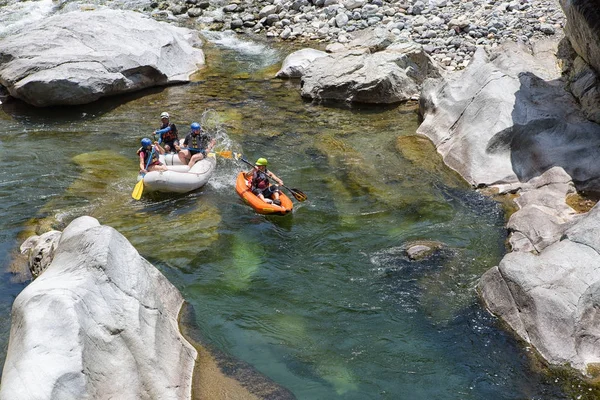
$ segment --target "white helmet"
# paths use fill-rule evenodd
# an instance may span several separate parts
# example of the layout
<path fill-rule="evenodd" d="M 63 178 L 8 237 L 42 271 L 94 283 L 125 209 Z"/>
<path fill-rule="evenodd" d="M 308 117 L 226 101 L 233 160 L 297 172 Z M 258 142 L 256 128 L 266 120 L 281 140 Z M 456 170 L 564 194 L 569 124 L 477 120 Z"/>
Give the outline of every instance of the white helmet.
<path fill-rule="evenodd" d="M 162 112 L 160 116 L 161 119 L 165 118 L 169 119 L 169 115 L 168 112 Z"/>

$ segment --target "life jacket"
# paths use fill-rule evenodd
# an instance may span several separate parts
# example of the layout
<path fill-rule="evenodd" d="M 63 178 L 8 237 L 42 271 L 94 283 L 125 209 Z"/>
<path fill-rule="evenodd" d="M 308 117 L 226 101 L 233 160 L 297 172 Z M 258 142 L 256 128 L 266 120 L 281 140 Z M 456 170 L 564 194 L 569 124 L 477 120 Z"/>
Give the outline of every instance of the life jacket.
<path fill-rule="evenodd" d="M 209 137 L 205 134 L 201 134 L 195 135 L 191 132 L 189 138 L 187 145 L 190 148 L 196 149 L 205 150 L 207 146 L 209 141 Z"/>
<path fill-rule="evenodd" d="M 269 178 L 268 177 L 266 169 L 265 172 L 258 170 L 260 171 L 255 171 L 252 178 L 252 188 L 255 189 L 263 190 L 270 186 Z"/>
<path fill-rule="evenodd" d="M 152 148 L 150 149 L 140 148 L 137 152 L 137 154 L 143 153 L 143 161 L 145 166 L 155 165 L 160 163 L 159 159 L 159 155 L 158 151 L 155 150 L 152 156 L 152 160 L 149 164 L 148 161 L 149 157 L 152 152 Z"/>
<path fill-rule="evenodd" d="M 172 123 L 163 126 L 158 130 L 163 129 L 168 127 L 172 128 L 169 131 L 162 134 L 162 142 L 170 143 L 168 142 L 170 142 L 178 139 L 178 135 L 176 126 Z"/>

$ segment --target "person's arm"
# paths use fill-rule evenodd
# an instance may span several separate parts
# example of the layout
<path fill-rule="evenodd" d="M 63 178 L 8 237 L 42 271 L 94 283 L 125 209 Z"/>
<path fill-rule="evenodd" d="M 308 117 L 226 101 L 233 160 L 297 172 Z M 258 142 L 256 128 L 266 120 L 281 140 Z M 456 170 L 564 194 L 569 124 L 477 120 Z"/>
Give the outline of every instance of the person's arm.
<path fill-rule="evenodd" d="M 159 144 L 160 143 L 155 141 L 154 144 L 156 149 L 157 148 L 159 152 L 159 154 L 165 154 L 165 152 L 164 148 Z"/>
<path fill-rule="evenodd" d="M 147 172 L 145 168 L 144 157 L 144 153 L 142 150 L 139 154 L 140 160 L 140 171 L 143 173 L 147 173 Z"/>
<path fill-rule="evenodd" d="M 283 181 L 276 176 L 275 174 L 270 171 L 268 171 L 268 175 L 276 181 L 277 181 L 279 185 L 283 185 Z"/>
<path fill-rule="evenodd" d="M 256 169 L 256 167 L 251 170 L 247 172 L 245 172 L 245 175 L 244 175 L 246 179 L 250 179 L 253 175 Z"/>
<path fill-rule="evenodd" d="M 216 139 L 212 138 L 209 143 L 207 150 L 208 151 L 212 151 L 212 150 L 216 144 Z"/>
<path fill-rule="evenodd" d="M 171 127 L 169 125 L 168 127 L 154 131 L 154 134 L 161 136 L 163 134 L 170 131 L 171 129 Z"/>

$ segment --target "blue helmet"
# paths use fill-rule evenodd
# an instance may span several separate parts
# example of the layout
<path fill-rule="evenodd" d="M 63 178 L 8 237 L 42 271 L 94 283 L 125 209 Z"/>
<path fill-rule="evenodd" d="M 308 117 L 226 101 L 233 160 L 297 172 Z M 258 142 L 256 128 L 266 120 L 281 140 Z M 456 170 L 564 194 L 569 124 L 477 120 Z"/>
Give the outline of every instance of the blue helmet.
<path fill-rule="evenodd" d="M 142 148 L 143 146 L 144 148 L 148 146 L 152 145 L 152 141 L 148 138 L 143 138 L 141 141 Z"/>
<path fill-rule="evenodd" d="M 200 124 L 196 122 L 195 122 L 191 124 L 191 129 L 194 130 L 200 130 L 201 128 Z"/>

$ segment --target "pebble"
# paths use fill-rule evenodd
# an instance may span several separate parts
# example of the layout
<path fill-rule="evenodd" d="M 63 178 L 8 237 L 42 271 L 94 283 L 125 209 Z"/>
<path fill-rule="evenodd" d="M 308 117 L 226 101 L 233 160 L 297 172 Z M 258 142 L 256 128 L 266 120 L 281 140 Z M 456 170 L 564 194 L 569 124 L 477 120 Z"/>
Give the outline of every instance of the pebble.
<path fill-rule="evenodd" d="M 344 44 L 352 40 L 360 30 L 376 27 L 384 27 L 400 42 L 412 41 L 424 45 L 427 51 L 449 69 L 453 68 L 460 69 L 467 65 L 477 47 L 494 48 L 506 40 L 528 43 L 534 40 L 560 33 L 565 23 L 565 16 L 557 0 L 514 0 L 510 1 L 482 0 L 465 1 L 461 0 L 262 0 L 253 1 L 227 0 L 213 3 L 206 0 L 169 0 L 154 3 L 153 13 L 165 9 L 176 18 L 196 18 L 201 29 L 218 30 L 232 29 L 240 33 L 253 32 L 282 40 L 306 42 L 315 40 L 329 44 Z"/>

